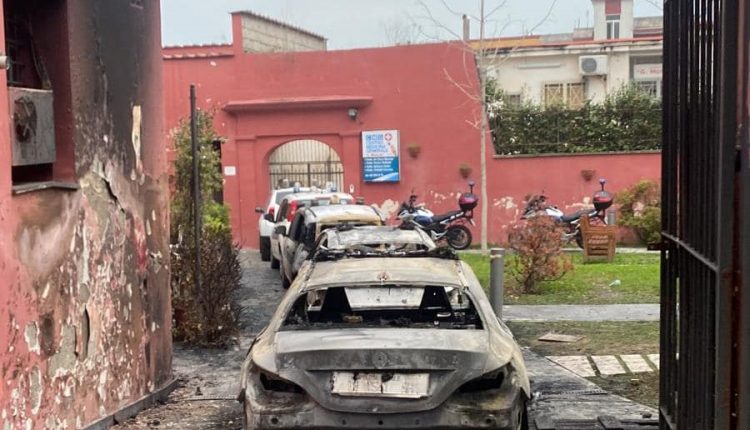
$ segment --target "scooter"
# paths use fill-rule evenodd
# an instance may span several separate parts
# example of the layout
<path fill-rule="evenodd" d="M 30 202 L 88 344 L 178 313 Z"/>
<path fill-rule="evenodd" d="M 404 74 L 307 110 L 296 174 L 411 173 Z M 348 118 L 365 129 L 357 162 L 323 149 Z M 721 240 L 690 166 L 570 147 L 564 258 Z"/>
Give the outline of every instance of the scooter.
<path fill-rule="evenodd" d="M 543 194 L 533 196 L 528 200 L 527 205 L 521 218 L 525 220 L 540 216 L 547 216 L 564 226 L 565 231 L 563 239 L 566 243 L 574 239 L 579 247 L 583 248 L 583 239 L 580 227 L 580 221 L 582 217 L 586 216 L 591 220 L 597 219 L 602 223 L 606 225 L 606 210 L 612 206 L 614 200 L 612 194 L 605 190 L 606 179 L 599 179 L 601 189 L 595 193 L 593 197 L 594 209 L 583 210 L 570 214 L 565 214 L 556 206 L 547 204 L 547 197 Z"/>
<path fill-rule="evenodd" d="M 473 211 L 478 204 L 479 199 L 473 192 L 475 182 L 469 181 L 470 191 L 461 195 L 458 201 L 460 210 L 449 212 L 436 216 L 423 205 L 417 205 L 417 196 L 413 190 L 408 200 L 402 203 L 397 216 L 402 223 L 402 228 L 418 228 L 426 232 L 436 242 L 444 240 L 454 249 L 461 250 L 468 248 L 472 242 L 472 233 L 465 224 L 467 222 L 474 226 Z"/>

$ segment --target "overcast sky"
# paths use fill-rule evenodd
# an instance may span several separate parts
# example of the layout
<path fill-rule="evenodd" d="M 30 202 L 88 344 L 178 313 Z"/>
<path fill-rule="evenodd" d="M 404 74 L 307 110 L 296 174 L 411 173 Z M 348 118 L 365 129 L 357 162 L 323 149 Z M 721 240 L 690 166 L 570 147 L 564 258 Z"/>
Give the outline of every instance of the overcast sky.
<path fill-rule="evenodd" d="M 450 33 L 461 34 L 461 14 L 478 15 L 479 0 L 161 0 L 163 45 L 231 43 L 231 25 L 229 13 L 236 10 L 249 10 L 293 24 L 329 38 L 329 49 L 345 49 L 361 47 L 385 46 L 398 42 L 456 38 Z M 488 28 L 488 36 L 506 36 L 523 34 L 533 29 L 536 34 L 570 32 L 579 22 L 582 27 L 591 23 L 593 11 L 590 0 L 506 0 L 506 5 L 492 16 Z M 635 0 L 635 16 L 660 16 L 662 11 L 653 5 L 661 1 Z M 504 0 L 486 0 L 488 12 Z M 472 30 L 476 38 L 479 25 L 473 22 Z"/>

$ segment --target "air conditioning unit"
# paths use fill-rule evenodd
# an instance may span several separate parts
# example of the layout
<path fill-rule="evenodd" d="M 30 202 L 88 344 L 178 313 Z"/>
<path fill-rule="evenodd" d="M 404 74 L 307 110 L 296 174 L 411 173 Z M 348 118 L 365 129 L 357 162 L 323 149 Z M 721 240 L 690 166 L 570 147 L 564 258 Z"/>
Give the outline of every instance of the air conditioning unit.
<path fill-rule="evenodd" d="M 22 166 L 54 163 L 56 158 L 55 141 L 55 130 L 53 106 L 53 95 L 52 91 L 13 87 L 9 87 L 8 92 L 10 105 L 12 161 L 12 166 Z"/>
<path fill-rule="evenodd" d="M 579 57 L 579 70 L 581 75 L 588 76 L 599 76 L 608 74 L 608 56 L 604 55 L 595 55 L 591 56 L 583 56 Z"/>

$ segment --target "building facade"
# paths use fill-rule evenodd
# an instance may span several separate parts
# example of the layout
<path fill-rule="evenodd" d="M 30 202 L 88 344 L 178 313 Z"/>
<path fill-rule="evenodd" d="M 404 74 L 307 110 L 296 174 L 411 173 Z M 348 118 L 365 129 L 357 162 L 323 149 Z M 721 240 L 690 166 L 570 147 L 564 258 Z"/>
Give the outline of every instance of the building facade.
<path fill-rule="evenodd" d="M 489 63 L 488 75 L 496 80 L 511 103 L 531 102 L 544 105 L 561 104 L 576 108 L 588 100 L 599 102 L 632 81 L 645 91 L 656 97 L 661 97 L 662 77 L 662 17 L 633 18 L 633 0 L 593 0 L 594 26 L 589 28 L 577 28 L 572 33 L 495 39 L 484 42 L 484 52 Z M 479 49 L 479 43 L 474 41 L 474 47 Z"/>
<path fill-rule="evenodd" d="M 171 317 L 169 275 L 169 228 L 167 166 L 163 142 L 163 102 L 161 98 L 160 20 L 159 1 L 37 0 L 6 0 L 0 4 L 0 43 L 7 51 L 0 74 L 0 334 L 0 373 L 0 427 L 4 429 L 80 429 L 96 422 L 113 422 L 112 414 L 164 387 L 171 379 Z"/>
<path fill-rule="evenodd" d="M 229 207 L 234 237 L 243 247 L 257 247 L 259 240 L 257 207 L 265 207 L 271 189 L 288 179 L 303 182 L 317 178 L 319 186 L 334 181 L 341 190 L 361 196 L 391 217 L 413 190 L 435 213 L 456 209 L 459 194 L 468 190 L 468 180 L 480 178 L 480 134 L 476 125 L 482 114 L 475 57 L 460 42 L 339 51 L 256 54 L 244 52 L 241 22 L 235 15 L 233 32 L 235 43 L 229 45 L 164 48 L 164 92 L 167 128 L 172 129 L 189 114 L 188 92 L 191 82 L 198 86 L 200 108 L 212 111 L 217 132 L 226 139 L 221 151 L 225 182 L 224 198 Z M 563 209 L 574 210 L 586 205 L 598 184 L 584 181 L 581 171 L 596 170 L 609 179 L 612 192 L 630 185 L 640 179 L 659 179 L 659 154 L 614 154 L 535 158 L 496 157 L 491 144 L 487 144 L 489 202 L 480 202 L 489 206 L 489 241 L 504 244 L 508 230 L 522 215 L 525 196 L 545 190 Z M 366 141 L 373 136 L 399 140 L 397 180 L 377 181 L 372 178 L 388 176 L 372 158 Z M 288 176 L 278 173 L 293 166 L 299 171 Z M 473 236 L 478 240 L 480 232 L 474 227 Z"/>

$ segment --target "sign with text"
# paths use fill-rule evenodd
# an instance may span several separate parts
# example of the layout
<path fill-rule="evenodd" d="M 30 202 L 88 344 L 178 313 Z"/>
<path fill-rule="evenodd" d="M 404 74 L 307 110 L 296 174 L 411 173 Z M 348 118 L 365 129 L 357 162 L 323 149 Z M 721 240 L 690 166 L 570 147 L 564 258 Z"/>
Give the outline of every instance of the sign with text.
<path fill-rule="evenodd" d="M 400 160 L 399 155 L 400 153 L 399 130 L 381 130 L 379 131 L 367 131 L 362 133 L 363 165 L 363 178 L 365 182 L 400 182 Z"/>
<path fill-rule="evenodd" d="M 633 76 L 635 80 L 658 80 L 662 78 L 662 64 L 658 64 L 640 64 L 634 65 Z"/>

